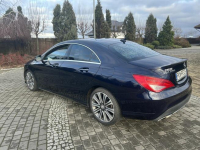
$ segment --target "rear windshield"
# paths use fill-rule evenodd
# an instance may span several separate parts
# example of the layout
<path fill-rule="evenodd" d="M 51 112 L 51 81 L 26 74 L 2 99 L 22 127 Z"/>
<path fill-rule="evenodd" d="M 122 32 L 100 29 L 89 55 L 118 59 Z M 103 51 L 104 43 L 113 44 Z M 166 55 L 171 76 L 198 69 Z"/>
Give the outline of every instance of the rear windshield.
<path fill-rule="evenodd" d="M 118 55 L 122 56 L 124 58 L 128 61 L 131 61 L 144 58 L 155 56 L 160 54 L 146 47 L 133 42 L 126 42 L 124 45 L 123 42 L 119 43 L 118 43 L 111 45 L 110 44 L 110 48 L 114 50 L 114 51 L 118 53 Z"/>

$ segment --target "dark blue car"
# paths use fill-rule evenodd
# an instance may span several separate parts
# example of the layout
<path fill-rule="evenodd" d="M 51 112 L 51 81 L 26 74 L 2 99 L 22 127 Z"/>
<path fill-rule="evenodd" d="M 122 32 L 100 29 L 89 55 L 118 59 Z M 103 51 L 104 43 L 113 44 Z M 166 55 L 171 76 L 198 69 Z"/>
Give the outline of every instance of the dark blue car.
<path fill-rule="evenodd" d="M 38 88 L 71 98 L 89 107 L 97 120 L 105 125 L 110 125 L 115 123 L 122 116 L 140 119 L 155 120 L 159 120 L 167 117 L 176 112 L 188 102 L 190 98 L 192 90 L 191 83 L 192 81 L 187 72 L 187 60 L 163 55 L 136 43 L 128 41 L 116 39 L 91 39 L 89 40 L 75 40 L 62 42 L 54 46 L 42 55 L 27 63 L 24 68 L 24 77 L 29 89 L 33 91 L 37 90 Z"/>

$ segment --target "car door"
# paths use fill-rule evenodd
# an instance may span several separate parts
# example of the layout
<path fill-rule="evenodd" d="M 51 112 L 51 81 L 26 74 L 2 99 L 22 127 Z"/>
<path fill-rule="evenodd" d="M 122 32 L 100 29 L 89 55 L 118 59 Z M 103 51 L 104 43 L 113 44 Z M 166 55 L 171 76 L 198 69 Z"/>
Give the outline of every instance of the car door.
<path fill-rule="evenodd" d="M 99 68 L 101 63 L 99 58 L 98 57 L 94 52 L 94 51 L 87 47 L 83 45 L 76 44 L 72 44 L 70 50 L 68 58 L 68 60 L 64 62 L 61 66 L 63 69 L 65 74 L 65 88 L 62 89 L 65 89 L 64 95 L 71 97 L 77 100 L 82 103 L 86 104 L 86 97 L 85 97 L 89 89 L 92 85 L 92 82 Z"/>
<path fill-rule="evenodd" d="M 61 66 L 64 61 L 68 59 L 67 57 L 67 53 L 68 55 L 70 45 L 68 44 L 66 45 L 59 46 L 46 53 L 41 62 L 37 64 L 34 67 L 37 69 L 34 69 L 38 82 L 40 88 L 57 93 L 59 93 L 59 85 L 62 84 L 62 80 L 61 82 L 62 76 L 62 70 Z"/>

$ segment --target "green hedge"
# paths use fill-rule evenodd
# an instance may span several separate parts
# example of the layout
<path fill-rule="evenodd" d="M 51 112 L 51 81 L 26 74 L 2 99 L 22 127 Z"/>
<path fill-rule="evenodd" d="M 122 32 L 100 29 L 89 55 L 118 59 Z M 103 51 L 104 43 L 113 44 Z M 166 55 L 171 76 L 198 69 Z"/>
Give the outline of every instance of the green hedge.
<path fill-rule="evenodd" d="M 177 45 L 173 45 L 173 48 L 182 48 L 182 46 Z"/>
<path fill-rule="evenodd" d="M 150 43 L 149 43 L 142 45 L 151 49 L 154 49 L 156 47 Z"/>
<path fill-rule="evenodd" d="M 153 40 L 152 45 L 154 45 L 155 49 L 156 48 L 160 45 L 159 41 L 154 41 Z"/>

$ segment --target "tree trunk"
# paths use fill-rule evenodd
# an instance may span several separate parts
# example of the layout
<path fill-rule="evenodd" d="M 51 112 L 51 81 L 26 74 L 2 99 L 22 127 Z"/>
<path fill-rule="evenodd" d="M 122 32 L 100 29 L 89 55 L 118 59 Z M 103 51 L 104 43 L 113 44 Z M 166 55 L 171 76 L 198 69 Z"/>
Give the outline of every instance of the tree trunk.
<path fill-rule="evenodd" d="M 40 52 L 39 49 L 39 43 L 38 38 L 38 34 L 36 34 L 36 42 L 37 50 L 37 54 L 38 56 Z"/>

